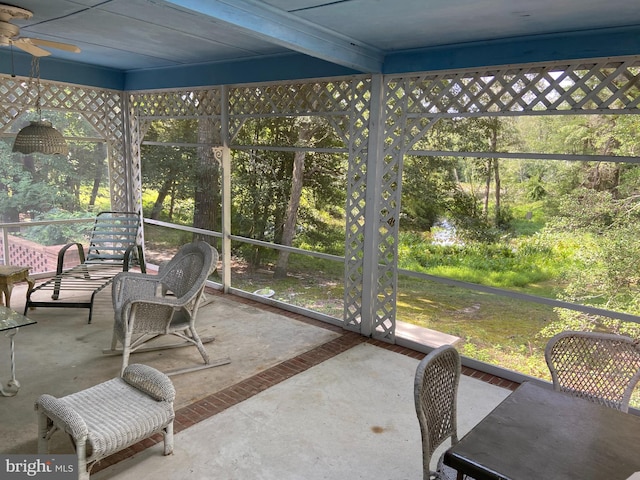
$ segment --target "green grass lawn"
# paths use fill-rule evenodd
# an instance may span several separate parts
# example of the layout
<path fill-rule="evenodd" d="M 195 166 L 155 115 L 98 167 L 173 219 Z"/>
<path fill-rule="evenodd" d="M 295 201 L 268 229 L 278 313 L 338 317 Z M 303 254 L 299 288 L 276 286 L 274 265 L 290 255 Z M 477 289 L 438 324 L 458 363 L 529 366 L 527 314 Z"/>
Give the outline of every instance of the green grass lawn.
<path fill-rule="evenodd" d="M 398 320 L 457 336 L 463 339 L 460 347 L 463 354 L 471 358 L 537 377 L 548 378 L 548 372 L 543 355 L 547 338 L 539 335 L 540 330 L 551 321 L 556 319 L 556 315 L 551 307 L 509 298 L 413 278 L 401 275 L 398 286 L 397 313 Z"/>
<path fill-rule="evenodd" d="M 549 378 L 543 354 L 547 338 L 539 333 L 550 322 L 557 320 L 557 315 L 552 307 L 400 275 L 397 290 L 397 320 L 402 321 L 461 337 L 460 351 L 468 357 L 539 378 Z M 485 248 L 474 246 L 464 249 L 446 247 L 439 249 L 427 244 L 421 239 L 410 239 L 399 247 L 401 267 L 423 272 L 551 298 L 555 297 L 560 288 L 559 273 L 568 257 L 540 243 L 506 246 L 492 245 Z M 274 290 L 274 299 L 342 319 L 344 307 L 344 267 L 341 263 L 295 254 L 290 255 L 287 278 L 275 279 L 272 274 L 277 252 L 264 249 L 261 266 L 252 268 L 241 256 L 233 256 L 232 273 L 232 286 L 249 292 L 265 288 Z M 180 239 L 165 234 L 166 229 L 148 228 L 146 240 L 159 247 Z"/>
<path fill-rule="evenodd" d="M 540 378 L 548 378 L 548 370 L 544 361 L 543 352 L 547 339 L 539 334 L 540 330 L 557 316 L 551 307 L 441 284 L 400 275 L 398 283 L 397 312 L 398 320 L 461 337 L 460 351 L 468 357 Z M 235 262 L 232 271 L 232 286 L 250 292 L 263 288 L 274 289 L 274 299 L 342 319 L 344 290 L 339 272 L 319 268 L 308 270 L 299 268 L 290 270 L 287 278 L 276 280 L 269 268 L 251 270 L 241 262 Z M 549 286 L 543 285 L 539 289 L 550 290 Z"/>

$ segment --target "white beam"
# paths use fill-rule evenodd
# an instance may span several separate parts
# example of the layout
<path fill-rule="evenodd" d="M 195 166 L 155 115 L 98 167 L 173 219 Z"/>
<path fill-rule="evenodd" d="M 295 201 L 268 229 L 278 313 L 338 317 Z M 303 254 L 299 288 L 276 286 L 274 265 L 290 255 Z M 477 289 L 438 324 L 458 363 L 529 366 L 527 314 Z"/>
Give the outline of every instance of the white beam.
<path fill-rule="evenodd" d="M 318 58 L 365 73 L 381 73 L 384 54 L 379 50 L 361 43 L 342 34 L 320 26 L 282 10 L 254 0 L 165 0 L 166 4 L 211 17 L 239 28 L 249 34 L 263 39 L 267 41 L 313 57 Z"/>

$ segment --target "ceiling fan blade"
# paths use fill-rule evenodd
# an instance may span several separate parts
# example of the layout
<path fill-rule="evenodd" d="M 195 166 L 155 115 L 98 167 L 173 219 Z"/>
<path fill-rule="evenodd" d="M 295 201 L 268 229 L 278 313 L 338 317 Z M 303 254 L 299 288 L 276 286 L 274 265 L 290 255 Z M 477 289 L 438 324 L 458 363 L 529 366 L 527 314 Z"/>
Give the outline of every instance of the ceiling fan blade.
<path fill-rule="evenodd" d="M 18 48 L 34 56 L 39 57 L 47 56 L 51 55 L 51 53 L 27 41 L 23 41 L 26 39 L 20 39 L 10 42 Z"/>
<path fill-rule="evenodd" d="M 31 44 L 41 46 L 63 50 L 75 53 L 80 53 L 80 48 L 74 45 L 70 44 L 52 41 L 42 39 L 34 38 L 22 38 L 21 40 L 27 41 Z"/>

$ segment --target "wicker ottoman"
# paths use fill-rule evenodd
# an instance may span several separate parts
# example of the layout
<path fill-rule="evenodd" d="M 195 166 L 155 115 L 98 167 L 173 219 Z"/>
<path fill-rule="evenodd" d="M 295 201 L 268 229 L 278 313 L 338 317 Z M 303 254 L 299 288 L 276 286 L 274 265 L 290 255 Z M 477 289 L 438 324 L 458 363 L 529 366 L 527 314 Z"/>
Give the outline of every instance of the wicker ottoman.
<path fill-rule="evenodd" d="M 96 462 L 110 455 L 157 433 L 162 432 L 164 439 L 164 455 L 173 453 L 173 430 L 175 389 L 170 379 L 166 375 L 151 367 L 139 364 L 131 364 L 124 371 L 122 377 L 113 379 L 84 390 L 58 399 L 48 394 L 41 395 L 37 400 L 35 406 L 38 416 L 38 452 L 42 454 L 48 453 L 50 437 L 58 430 L 68 433 L 75 446 L 78 459 L 79 480 L 88 480 L 91 469 Z"/>

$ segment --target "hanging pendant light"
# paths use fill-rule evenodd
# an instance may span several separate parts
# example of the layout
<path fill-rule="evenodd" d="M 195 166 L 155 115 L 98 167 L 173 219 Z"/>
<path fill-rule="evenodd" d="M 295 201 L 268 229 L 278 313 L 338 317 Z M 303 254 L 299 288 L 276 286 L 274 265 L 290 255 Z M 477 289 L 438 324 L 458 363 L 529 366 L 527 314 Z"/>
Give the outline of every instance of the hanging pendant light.
<path fill-rule="evenodd" d="M 27 154 L 35 153 L 67 155 L 69 153 L 68 146 L 62 134 L 53 127 L 50 121 L 31 121 L 30 124 L 19 131 L 15 139 L 12 151 Z"/>
<path fill-rule="evenodd" d="M 36 79 L 37 94 L 36 99 L 36 108 L 39 119 L 38 121 L 31 121 L 29 125 L 21 129 L 18 133 L 15 139 L 12 151 L 26 154 L 37 153 L 67 155 L 69 152 L 67 143 L 61 133 L 52 126 L 51 122 L 42 120 L 40 95 L 41 91 L 39 67 L 39 57 L 33 56 L 32 61 L 31 83 Z"/>

